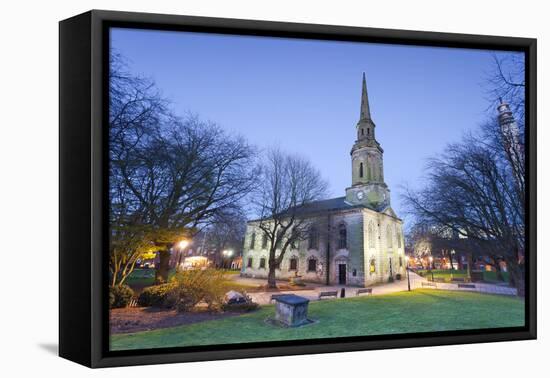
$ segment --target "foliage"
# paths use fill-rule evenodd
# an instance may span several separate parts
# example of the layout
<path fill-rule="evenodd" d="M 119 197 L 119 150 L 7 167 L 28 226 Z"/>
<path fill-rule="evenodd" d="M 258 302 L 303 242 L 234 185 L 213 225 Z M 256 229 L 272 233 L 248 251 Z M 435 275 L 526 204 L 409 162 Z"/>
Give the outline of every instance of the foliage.
<path fill-rule="evenodd" d="M 175 286 L 171 291 L 168 297 L 170 304 L 180 312 L 185 312 L 190 310 L 200 302 L 205 301 L 209 310 L 220 310 L 223 302 L 223 297 L 226 290 L 226 279 L 224 271 L 212 269 L 196 269 L 177 272 L 171 281 Z"/>
<path fill-rule="evenodd" d="M 128 306 L 134 294 L 133 290 L 127 285 L 117 285 L 113 287 L 110 287 L 109 296 L 109 300 L 110 308 L 120 308 Z"/>
<path fill-rule="evenodd" d="M 167 284 L 157 285 L 145 288 L 141 293 L 138 298 L 138 303 L 140 306 L 147 307 L 152 306 L 157 307 L 161 307 L 165 306 L 167 296 L 171 291 L 175 285 L 171 283 Z"/>
<path fill-rule="evenodd" d="M 234 344 L 252 342 L 283 341 L 326 338 L 416 333 L 421 332 L 436 332 L 506 327 L 519 327 L 525 324 L 525 300 L 513 297 L 466 292 L 431 290 L 424 289 L 377 296 L 368 296 L 309 302 L 308 317 L 316 322 L 303 327 L 289 328 L 270 326 L 265 323 L 265 319 L 274 315 L 274 305 L 262 306 L 258 311 L 216 320 L 151 331 L 128 334 L 111 335 L 111 347 L 115 350 L 172 347 L 220 344 Z"/>

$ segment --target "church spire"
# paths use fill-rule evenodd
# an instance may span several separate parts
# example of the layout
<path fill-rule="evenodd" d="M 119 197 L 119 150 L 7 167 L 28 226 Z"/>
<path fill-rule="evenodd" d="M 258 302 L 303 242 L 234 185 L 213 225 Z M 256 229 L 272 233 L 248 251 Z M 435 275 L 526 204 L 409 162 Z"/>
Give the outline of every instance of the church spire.
<path fill-rule="evenodd" d="M 365 73 L 363 71 L 362 86 L 361 108 L 360 111 L 360 120 L 370 120 L 371 118 L 370 114 L 370 110 L 368 98 Z"/>
<path fill-rule="evenodd" d="M 360 118 L 357 124 L 357 141 L 367 141 L 370 143 L 377 143 L 375 137 L 374 131 L 375 125 L 371 117 L 368 96 L 365 73 L 363 71 L 362 84 L 361 104 L 360 113 Z"/>

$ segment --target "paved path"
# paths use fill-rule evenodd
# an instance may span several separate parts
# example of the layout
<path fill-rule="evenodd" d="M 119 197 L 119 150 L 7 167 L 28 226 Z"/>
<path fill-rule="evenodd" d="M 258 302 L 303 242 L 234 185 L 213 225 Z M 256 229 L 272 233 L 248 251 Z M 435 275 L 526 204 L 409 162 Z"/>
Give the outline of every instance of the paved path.
<path fill-rule="evenodd" d="M 473 283 L 474 287 L 459 287 L 457 283 L 441 283 L 437 282 L 433 283 L 411 271 L 410 274 L 410 284 L 411 290 L 422 288 L 427 288 L 441 290 L 464 291 L 476 292 L 505 295 L 516 295 L 516 289 L 511 287 L 493 284 L 479 283 Z M 338 291 L 339 296 L 342 288 L 345 288 L 346 297 L 355 297 L 357 292 L 361 288 L 346 286 L 331 286 L 312 284 L 308 283 L 305 289 L 274 292 L 254 292 L 249 294 L 253 301 L 262 305 L 269 304 L 272 294 L 295 294 L 307 298 L 312 301 L 319 300 L 319 293 L 326 291 Z M 406 274 L 402 280 L 389 283 L 379 284 L 372 286 L 372 295 L 382 295 L 409 290 Z M 263 279 L 246 278 L 238 276 L 231 278 L 238 282 L 249 284 L 265 285 L 267 280 Z M 277 281 L 278 283 L 288 285 L 287 281 Z"/>

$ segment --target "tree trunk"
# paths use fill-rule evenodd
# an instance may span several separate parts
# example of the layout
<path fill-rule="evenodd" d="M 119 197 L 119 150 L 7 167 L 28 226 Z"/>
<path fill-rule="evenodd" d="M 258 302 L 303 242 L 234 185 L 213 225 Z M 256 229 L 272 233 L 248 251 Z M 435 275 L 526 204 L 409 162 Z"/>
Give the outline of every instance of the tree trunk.
<path fill-rule="evenodd" d="M 504 278 L 502 274 L 502 270 L 500 265 L 500 261 L 499 260 L 495 260 L 496 278 L 500 281 L 504 281 Z"/>
<path fill-rule="evenodd" d="M 159 262 L 156 268 L 155 276 L 155 280 L 156 284 L 168 283 L 169 267 L 170 251 L 167 247 L 166 249 L 158 252 L 159 258 Z"/>
<path fill-rule="evenodd" d="M 473 261 L 472 255 L 473 254 L 469 253 L 467 255 L 467 269 L 466 276 L 467 282 L 471 282 L 472 280 L 471 273 Z"/>
<path fill-rule="evenodd" d="M 507 265 L 510 278 L 510 286 L 517 288 L 517 295 L 521 297 L 525 297 L 525 282 L 524 273 L 521 265 L 515 264 L 510 264 L 507 260 Z"/>
<path fill-rule="evenodd" d="M 274 262 L 269 264 L 268 281 L 268 288 L 277 288 L 276 283 L 276 271 Z"/>

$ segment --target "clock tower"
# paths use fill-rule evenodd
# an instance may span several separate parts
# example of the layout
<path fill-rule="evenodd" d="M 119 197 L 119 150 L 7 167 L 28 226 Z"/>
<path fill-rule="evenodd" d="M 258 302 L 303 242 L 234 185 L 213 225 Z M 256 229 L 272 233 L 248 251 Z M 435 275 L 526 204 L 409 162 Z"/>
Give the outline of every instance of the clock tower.
<path fill-rule="evenodd" d="M 390 205 L 390 192 L 384 181 L 383 168 L 383 150 L 375 137 L 375 125 L 371 117 L 365 75 L 363 72 L 361 104 L 359 121 L 356 126 L 357 137 L 351 151 L 352 169 L 352 186 L 346 189 L 346 201 L 355 205 L 364 205 L 378 211 Z"/>

